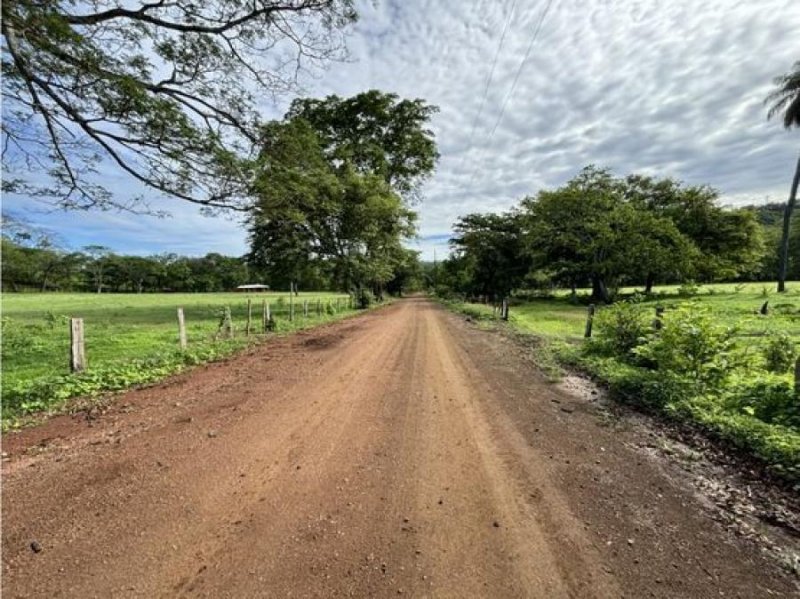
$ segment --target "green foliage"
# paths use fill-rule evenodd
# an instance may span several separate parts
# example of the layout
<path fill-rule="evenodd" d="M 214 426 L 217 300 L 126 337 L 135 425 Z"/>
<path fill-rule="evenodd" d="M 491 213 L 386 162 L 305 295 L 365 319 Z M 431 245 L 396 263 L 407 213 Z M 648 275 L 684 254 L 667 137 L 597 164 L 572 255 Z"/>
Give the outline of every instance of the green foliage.
<path fill-rule="evenodd" d="M 700 286 L 692 280 L 688 280 L 690 281 L 686 281 L 679 286 L 677 292 L 680 297 L 687 298 L 696 296 L 700 290 Z"/>
<path fill-rule="evenodd" d="M 378 176 L 400 195 L 413 197 L 420 184 L 432 174 L 439 156 L 433 134 L 427 127 L 430 120 L 439 109 L 420 99 L 401 99 L 395 94 L 370 89 L 347 99 L 332 95 L 322 99 L 301 98 L 293 101 L 285 120 L 308 122 L 317 134 L 324 154 L 330 161 L 349 165 L 361 174 Z"/>
<path fill-rule="evenodd" d="M 370 290 L 362 288 L 356 292 L 355 296 L 355 300 L 356 304 L 359 309 L 367 309 L 375 303 L 376 299 L 374 295 Z"/>
<path fill-rule="evenodd" d="M 5 426 L 13 425 L 20 416 L 42 410 L 58 409 L 69 399 L 78 395 L 95 395 L 157 380 L 190 365 L 224 356 L 264 337 L 259 335 L 243 335 L 248 295 L 231 293 L 226 294 L 8 294 L 3 296 L 2 343 L 3 380 L 2 393 L 2 413 Z M 288 302 L 272 294 L 253 294 L 254 309 L 264 299 L 270 300 L 272 318 L 267 330 L 280 334 L 351 315 L 345 300 L 339 313 L 288 320 Z M 89 368 L 83 374 L 71 374 L 68 367 L 69 335 L 68 314 L 84 317 L 86 330 L 86 350 Z M 230 306 L 237 333 L 233 341 L 213 341 L 224 306 Z M 177 352 L 176 306 L 184 307 L 189 347 L 186 353 Z M 318 298 L 326 301 L 337 296 L 301 294 L 299 301 L 307 299 L 313 304 Z"/>
<path fill-rule="evenodd" d="M 751 374 L 745 378 L 736 381 L 725 394 L 724 401 L 726 405 L 738 411 L 755 417 L 764 422 L 796 427 L 800 429 L 800 398 L 795 394 L 792 384 L 786 378 L 772 375 L 761 374 L 757 375 Z"/>
<path fill-rule="evenodd" d="M 3 4 L 3 144 L 15 146 L 14 158 L 3 155 L 4 190 L 50 199 L 63 208 L 143 208 L 133 199 L 116 197 L 95 181 L 99 164 L 116 167 L 150 189 L 209 207 L 245 207 L 251 175 L 249 151 L 257 136 L 261 96 L 279 94 L 297 89 L 297 69 L 314 67 L 343 56 L 341 30 L 356 18 L 351 0 L 313 2 L 169 1 L 121 6 L 110 0 L 98 0 L 87 4 L 59 1 L 14 0 Z"/>
<path fill-rule="evenodd" d="M 619 357 L 628 360 L 634 357 L 633 350 L 647 341 L 648 336 L 653 330 L 641 304 L 634 301 L 621 301 L 601 310 L 594 321 L 594 336 L 591 341 L 591 347 L 593 351 Z"/>
<path fill-rule="evenodd" d="M 404 147 L 380 146 L 388 141 L 375 130 L 370 134 L 358 128 L 357 122 L 370 122 L 378 116 L 371 112 L 375 107 L 356 98 L 347 110 L 364 109 L 364 114 L 351 113 L 330 124 L 331 114 L 342 101 L 337 98 L 297 103 L 283 121 L 269 123 L 264 130 L 264 144 L 257 165 L 257 179 L 253 190 L 258 199 L 249 219 L 250 245 L 249 264 L 275 276 L 295 280 L 314 269 L 343 289 L 370 285 L 379 296 L 385 287 L 409 268 L 409 262 L 415 260 L 401 244 L 416 232 L 416 213 L 408 207 L 400 192 L 409 191 L 413 181 L 428 175 L 433 164 L 401 172 L 389 165 L 405 158 L 408 169 L 417 157 L 414 152 L 423 151 L 415 145 Z M 410 135 L 425 121 L 413 119 L 407 123 L 393 123 Z M 391 114 L 381 115 L 379 120 L 396 118 Z M 369 148 L 369 156 L 364 155 L 365 148 Z M 376 146 L 366 142 L 371 138 Z M 397 100 L 391 96 L 390 105 Z"/>
<path fill-rule="evenodd" d="M 696 384 L 709 388 L 721 384 L 740 361 L 735 352 L 735 328 L 718 325 L 712 312 L 697 304 L 682 304 L 665 314 L 662 327 L 658 334 L 652 336 L 643 344 L 633 350 L 637 356 L 655 365 L 660 373 L 668 372 L 691 380 Z"/>
<path fill-rule="evenodd" d="M 774 333 L 769 336 L 763 349 L 766 367 L 769 372 L 778 373 L 784 373 L 794 366 L 796 355 L 796 349 L 794 343 L 787 333 L 783 332 Z"/>
<path fill-rule="evenodd" d="M 449 262 L 454 265 L 459 257 L 463 257 L 463 272 L 459 280 L 451 280 L 451 286 L 458 291 L 474 297 L 481 296 L 495 300 L 504 298 L 520 285 L 530 268 L 530 264 L 524 249 L 522 231 L 522 220 L 519 214 L 513 212 L 505 214 L 471 214 L 460 218 L 454 225 L 455 236 L 449 241 L 455 255 Z"/>

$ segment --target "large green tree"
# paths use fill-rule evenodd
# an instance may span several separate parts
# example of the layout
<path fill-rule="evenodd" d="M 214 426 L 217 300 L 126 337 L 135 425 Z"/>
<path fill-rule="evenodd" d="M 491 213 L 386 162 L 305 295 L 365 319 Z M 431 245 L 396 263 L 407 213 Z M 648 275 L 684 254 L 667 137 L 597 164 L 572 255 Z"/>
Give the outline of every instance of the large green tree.
<path fill-rule="evenodd" d="M 769 118 L 780 115 L 785 129 L 800 127 L 800 60 L 793 65 L 792 71 L 774 80 L 776 88 L 769 94 L 766 100 L 770 105 L 768 113 Z M 785 283 L 788 270 L 791 220 L 796 203 L 798 188 L 800 184 L 800 155 L 797 162 L 788 200 L 784 210 L 782 230 L 779 252 L 778 280 L 777 287 L 778 292 L 785 292 Z"/>
<path fill-rule="evenodd" d="M 562 187 L 551 191 L 542 191 L 537 196 L 523 200 L 522 205 L 527 223 L 528 246 L 536 267 L 549 271 L 559 283 L 573 286 L 587 279 L 591 285 L 593 300 L 611 302 L 612 289 L 624 283 L 642 282 L 651 284 L 655 278 L 675 278 L 684 275 L 689 268 L 695 249 L 670 219 L 647 207 L 643 201 L 631 201 L 632 195 L 625 181 L 613 177 L 610 171 L 589 166 Z"/>
<path fill-rule="evenodd" d="M 726 209 L 719 205 L 719 194 L 714 188 L 702 185 L 686 185 L 674 179 L 637 175 L 630 175 L 621 180 L 623 200 L 632 204 L 635 208 L 669 221 L 685 240 L 678 240 L 668 227 L 654 227 L 654 236 L 669 234 L 673 240 L 661 245 L 657 238 L 655 243 L 668 251 L 656 255 L 645 252 L 655 260 L 644 259 L 641 263 L 648 270 L 645 281 L 646 291 L 650 291 L 654 282 L 692 277 L 702 280 L 730 279 L 748 275 L 756 271 L 763 255 L 762 233 L 750 211 Z"/>
<path fill-rule="evenodd" d="M 343 28 L 356 18 L 351 0 L 159 0 L 140 2 L 49 0 L 8 0 L 2 3 L 3 67 L 3 189 L 45 197 L 65 208 L 115 207 L 146 208 L 141 202 L 126 203 L 115 197 L 98 181 L 97 171 L 113 168 L 156 191 L 211 208 L 247 208 L 250 172 L 246 158 L 258 138 L 259 105 L 265 95 L 273 98 L 294 89 L 299 71 L 341 56 Z"/>
<path fill-rule="evenodd" d="M 265 142 L 259 161 L 259 176 L 253 189 L 258 201 L 249 221 L 251 253 L 248 259 L 258 268 L 279 267 L 282 272 L 301 273 L 311 262 L 327 270 L 339 286 L 346 289 L 371 285 L 379 294 L 386 283 L 392 279 L 395 267 L 405 260 L 402 241 L 414 234 L 416 215 L 382 176 L 355 168 L 351 163 L 329 156 L 314 127 L 303 118 L 291 118 L 283 122 L 270 123 L 264 136 Z"/>
<path fill-rule="evenodd" d="M 529 270 L 530 264 L 524 247 L 523 220 L 517 211 L 499 214 L 471 214 L 461 217 L 454 225 L 454 236 L 449 240 L 453 251 L 452 269 L 459 265 L 465 270 L 462 276 L 462 284 L 466 283 L 460 291 L 473 296 L 479 296 L 487 300 L 498 300 L 507 296 L 521 284 Z"/>
<path fill-rule="evenodd" d="M 360 173 L 378 176 L 406 199 L 416 199 L 422 182 L 432 174 L 439 156 L 433 133 L 428 127 L 430 119 L 439 110 L 420 99 L 400 99 L 396 94 L 370 90 L 348 98 L 332 95 L 322 99 L 301 98 L 293 102 L 287 115 L 288 120 L 301 119 L 309 123 L 316 133 L 326 158 L 333 164 L 346 164 Z"/>

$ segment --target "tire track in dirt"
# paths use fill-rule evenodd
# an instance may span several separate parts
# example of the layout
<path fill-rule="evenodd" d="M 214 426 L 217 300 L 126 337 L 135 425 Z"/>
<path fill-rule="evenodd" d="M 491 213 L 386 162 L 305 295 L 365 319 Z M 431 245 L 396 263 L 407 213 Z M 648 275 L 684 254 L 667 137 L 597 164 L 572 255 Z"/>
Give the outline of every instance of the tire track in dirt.
<path fill-rule="evenodd" d="M 742 548 L 731 565 L 730 581 L 694 577 L 680 586 L 647 586 L 647 578 L 593 532 L 612 522 L 626 535 L 640 524 L 583 507 L 609 490 L 600 479 L 593 490 L 572 482 L 583 470 L 554 470 L 551 447 L 561 439 L 570 460 L 586 460 L 560 415 L 550 416 L 556 392 L 518 362 L 501 366 L 488 339 L 429 302 L 417 298 L 341 323 L 276 341 L 227 362 L 200 368 L 159 386 L 127 393 L 93 423 L 60 417 L 11 439 L 11 460 L 3 464 L 3 597 L 329 597 L 333 596 L 542 597 L 695 596 L 766 596 L 793 588 L 791 583 L 754 552 Z M 701 556 L 709 538 L 727 542 L 720 530 L 697 528 L 696 505 L 686 490 L 686 512 L 695 526 L 655 536 L 652 552 L 692 550 Z M 609 440 L 588 411 L 578 420 L 623 461 L 631 451 Z M 650 497 L 648 484 L 662 485 L 658 472 L 641 475 L 642 497 Z M 531 436 L 528 421 L 542 421 L 541 439 Z M 661 579 L 676 575 L 655 559 Z M 45 438 L 57 439 L 41 451 L 29 451 Z M 29 550 L 33 539 L 43 545 L 40 554 Z M 692 589 L 692 594 L 673 593 L 676 588 Z M 742 588 L 742 575 L 753 586 Z"/>

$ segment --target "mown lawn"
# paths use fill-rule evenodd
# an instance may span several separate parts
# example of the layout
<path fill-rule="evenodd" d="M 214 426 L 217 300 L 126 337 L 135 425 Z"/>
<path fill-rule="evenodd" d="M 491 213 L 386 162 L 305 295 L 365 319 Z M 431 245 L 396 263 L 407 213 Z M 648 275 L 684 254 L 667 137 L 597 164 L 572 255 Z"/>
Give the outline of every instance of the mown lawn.
<path fill-rule="evenodd" d="M 289 293 L 127 294 L 2 294 L 2 321 L 3 413 L 5 417 L 41 410 L 68 397 L 147 381 L 178 370 L 185 365 L 225 355 L 255 340 L 257 335 L 244 338 L 248 298 L 252 301 L 252 326 L 254 333 L 261 330 L 262 301 L 269 301 L 277 332 L 293 330 L 342 316 L 350 312 L 347 295 L 309 292 L 293 298 L 295 319 L 289 323 Z M 69 370 L 69 317 L 84 318 L 86 355 L 89 368 L 84 377 L 74 377 Z M 234 341 L 216 341 L 215 336 L 225 306 L 230 307 L 235 329 Z M 184 307 L 189 347 L 187 355 L 178 353 L 177 307 Z M 303 301 L 309 302 L 309 318 L 303 316 Z M 318 300 L 323 314 L 316 316 Z"/>

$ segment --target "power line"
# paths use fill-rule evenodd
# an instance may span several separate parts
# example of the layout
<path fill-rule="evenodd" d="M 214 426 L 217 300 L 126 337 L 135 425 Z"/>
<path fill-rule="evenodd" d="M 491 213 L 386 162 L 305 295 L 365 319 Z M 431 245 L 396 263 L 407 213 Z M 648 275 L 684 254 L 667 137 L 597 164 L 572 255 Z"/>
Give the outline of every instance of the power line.
<path fill-rule="evenodd" d="M 541 30 L 545 19 L 553 3 L 553 0 L 547 0 L 544 10 L 541 13 L 528 46 L 525 54 L 519 65 L 509 91 L 505 97 L 500 110 L 498 117 L 487 138 L 481 154 L 481 161 L 492 138 L 503 118 L 507 106 L 514 92 L 522 72 Z M 468 187 L 471 187 L 477 175 L 477 169 L 473 169 Z"/>
<path fill-rule="evenodd" d="M 510 22 L 514 12 L 517 0 L 513 0 L 506 19 L 501 35 L 485 85 L 485 87 L 478 111 L 473 122 L 467 147 L 471 149 L 477 126 L 483 111 L 496 67 L 504 42 Z M 466 161 L 466 153 L 462 164 Z"/>
<path fill-rule="evenodd" d="M 526 53 L 521 61 L 510 89 L 502 105 L 498 118 L 489 135 L 488 141 L 492 137 L 503 118 L 506 108 L 510 99 L 514 92 L 522 71 L 531 53 L 533 47 L 537 39 L 543 23 L 552 5 L 553 0 L 548 0 L 547 4 L 542 12 L 527 49 Z"/>

